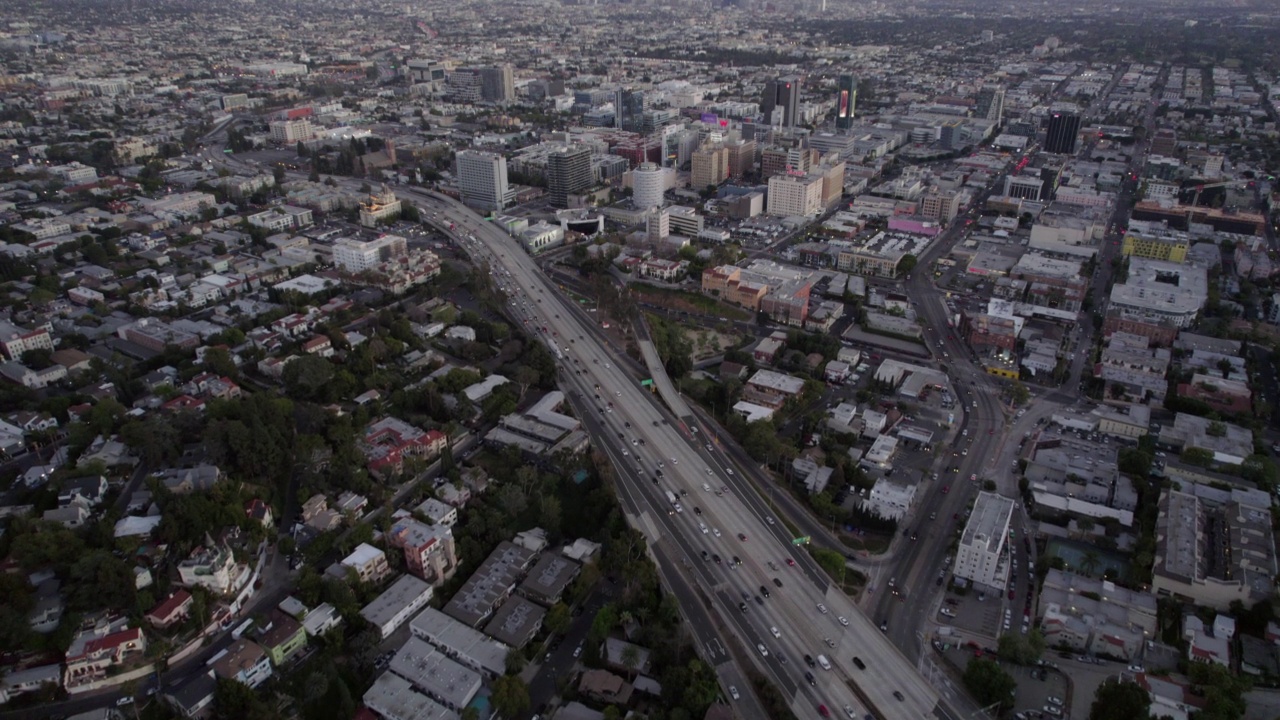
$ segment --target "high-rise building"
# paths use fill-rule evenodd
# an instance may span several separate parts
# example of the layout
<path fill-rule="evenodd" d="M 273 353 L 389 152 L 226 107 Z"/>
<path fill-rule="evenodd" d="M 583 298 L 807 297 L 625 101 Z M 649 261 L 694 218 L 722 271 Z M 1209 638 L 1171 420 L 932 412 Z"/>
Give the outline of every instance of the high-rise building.
<path fill-rule="evenodd" d="M 1001 124 L 1003 117 L 1003 108 L 1005 96 L 1005 89 L 1001 86 L 996 85 L 983 88 L 977 95 L 974 111 L 974 117 L 989 120 Z"/>
<path fill-rule="evenodd" d="M 691 188 L 700 191 L 710 186 L 717 186 L 724 182 L 729 177 L 729 150 L 722 145 L 704 145 L 693 153 L 691 160 Z"/>
<path fill-rule="evenodd" d="M 464 150 L 456 153 L 458 180 L 458 186 L 464 202 L 473 207 L 485 210 L 500 211 L 510 204 L 514 194 L 508 183 L 507 163 L 505 157 L 496 153 L 474 150 Z"/>
<path fill-rule="evenodd" d="M 780 216 L 815 216 L 823 209 L 824 176 L 820 173 L 803 174 L 794 172 L 771 177 L 768 184 L 767 213 Z"/>
<path fill-rule="evenodd" d="M 568 207 L 568 196 L 588 190 L 593 184 L 593 173 L 590 147 L 579 145 L 568 145 L 554 151 L 547 156 L 547 167 L 548 197 L 552 206 L 563 208 Z"/>
<path fill-rule="evenodd" d="M 618 89 L 614 98 L 615 114 L 615 127 L 632 132 L 640 132 L 644 124 L 645 102 L 644 92 L 627 89 Z"/>
<path fill-rule="evenodd" d="M 496 102 L 509 102 L 515 99 L 513 68 L 509 65 L 501 65 L 494 67 L 486 67 L 480 69 L 482 98 L 487 101 Z"/>
<path fill-rule="evenodd" d="M 782 109 L 782 115 L 778 123 L 785 127 L 794 127 L 798 120 L 798 102 L 801 82 L 799 76 L 787 76 L 766 82 L 761 104 L 761 111 L 767 124 L 774 124 L 773 117 L 775 109 Z"/>
<path fill-rule="evenodd" d="M 1081 119 L 1079 115 L 1073 113 L 1055 112 L 1049 118 L 1044 148 L 1046 152 L 1062 154 L 1075 154 L 1076 147 L 1081 125 Z"/>
<path fill-rule="evenodd" d="M 857 93 L 857 81 L 854 76 L 847 74 L 839 75 L 837 83 L 836 110 L 835 122 L 838 130 L 847 130 L 853 127 L 855 113 Z"/>
<path fill-rule="evenodd" d="M 632 171 L 633 205 L 636 209 L 645 210 L 653 208 L 659 208 L 663 205 L 666 186 L 666 170 L 655 163 L 645 162 Z"/>
<path fill-rule="evenodd" d="M 754 166 L 757 143 L 753 140 L 739 140 L 731 141 L 726 146 L 729 151 L 729 177 L 741 177 L 751 172 Z"/>

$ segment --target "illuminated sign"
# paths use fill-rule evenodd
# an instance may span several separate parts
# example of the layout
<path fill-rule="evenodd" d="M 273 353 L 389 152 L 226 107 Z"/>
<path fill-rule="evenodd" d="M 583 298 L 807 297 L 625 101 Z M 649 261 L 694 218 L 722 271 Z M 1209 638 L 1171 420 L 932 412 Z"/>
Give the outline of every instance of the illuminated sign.
<path fill-rule="evenodd" d="M 841 90 L 839 94 L 837 116 L 839 118 L 845 118 L 849 117 L 849 90 Z"/>

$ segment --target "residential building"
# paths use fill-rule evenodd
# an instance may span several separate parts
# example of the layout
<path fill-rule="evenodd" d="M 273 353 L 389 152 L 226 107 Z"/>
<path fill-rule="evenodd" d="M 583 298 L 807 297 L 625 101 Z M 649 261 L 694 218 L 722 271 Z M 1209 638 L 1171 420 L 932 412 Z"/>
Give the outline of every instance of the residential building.
<path fill-rule="evenodd" d="M 992 493 L 983 491 L 979 493 L 962 534 L 953 565 L 953 574 L 984 588 L 1004 588 L 1007 578 L 1007 571 L 1003 561 L 1006 551 L 1006 541 L 1014 507 L 1014 500 Z"/>
<path fill-rule="evenodd" d="M 723 144 L 705 144 L 694 152 L 691 159 L 691 174 L 690 187 L 698 192 L 710 187 L 718 186 L 729 178 L 729 151 Z"/>
<path fill-rule="evenodd" d="M 384 720 L 456 720 L 458 714 L 419 691 L 407 680 L 392 672 L 384 672 L 375 679 L 372 686 L 362 696 L 363 704 Z"/>
<path fill-rule="evenodd" d="M 272 141 L 278 144 L 294 144 L 311 140 L 315 137 L 315 131 L 308 117 L 273 121 L 268 124 Z"/>
<path fill-rule="evenodd" d="M 40 327 L 30 331 L 5 321 L 0 321 L 0 349 L 6 358 L 13 361 L 20 361 L 23 354 L 31 350 L 42 349 L 52 352 L 54 348 L 53 340 L 47 328 Z"/>
<path fill-rule="evenodd" d="M 823 210 L 823 192 L 824 176 L 819 173 L 800 174 L 784 173 L 771 177 L 768 182 L 767 210 L 769 214 L 787 217 L 793 216 L 814 217 Z"/>
<path fill-rule="evenodd" d="M 1214 421 L 1207 418 L 1178 412 L 1172 424 L 1166 424 L 1162 427 L 1157 443 L 1182 451 L 1191 448 L 1201 448 L 1212 453 L 1214 462 L 1224 466 L 1240 465 L 1254 452 L 1253 435 L 1250 430 L 1231 423 Z"/>
<path fill-rule="evenodd" d="M 340 564 L 343 568 L 353 572 L 360 583 L 378 583 L 391 572 L 387 560 L 385 553 L 381 550 L 365 543 L 360 543 Z"/>
<path fill-rule="evenodd" d="M 788 400 L 799 395 L 804 389 L 804 380 L 781 373 L 763 369 L 757 371 L 747 382 L 744 387 L 743 399 L 756 404 L 775 409 L 780 408 Z"/>
<path fill-rule="evenodd" d="M 238 577 L 237 567 L 230 549 L 225 545 L 218 543 L 207 537 L 205 545 L 198 547 L 185 559 L 179 563 L 178 568 L 181 583 L 187 586 L 199 586 L 204 587 L 216 595 L 225 595 L 236 589 Z"/>
<path fill-rule="evenodd" d="M 871 490 L 862 504 L 863 509 L 882 518 L 900 520 L 906 515 L 910 508 L 917 491 L 917 484 L 899 478 L 887 477 L 878 477 Z"/>
<path fill-rule="evenodd" d="M 581 569 L 581 564 L 563 556 L 552 554 L 545 554 L 535 564 L 517 590 L 523 596 L 548 608 L 559 602 L 568 586 L 578 575 Z"/>
<path fill-rule="evenodd" d="M 462 622 L 434 608 L 427 607 L 410 622 L 410 629 L 413 636 L 425 640 L 445 655 L 491 679 L 506 673 L 506 658 L 509 652 L 508 647 Z"/>
<path fill-rule="evenodd" d="M 1158 595 L 1224 610 L 1237 599 L 1248 606 L 1274 595 L 1274 579 L 1278 570 L 1270 514 L 1270 499 L 1266 492 L 1238 488 L 1222 490 L 1207 485 L 1180 482 L 1180 488 L 1161 491 L 1156 529 L 1156 552 L 1151 589 Z"/>
<path fill-rule="evenodd" d="M 281 666 L 307 645 L 307 634 L 302 624 L 292 617 L 281 612 L 277 611 L 272 613 L 270 623 L 258 637 L 259 642 L 269 655 L 273 664 L 277 667 Z"/>
<path fill-rule="evenodd" d="M 334 243 L 332 256 L 335 266 L 348 273 L 358 273 L 371 270 L 384 263 L 408 254 L 407 240 L 403 236 L 393 235 L 384 235 L 376 239 L 367 241 L 352 238 L 340 240 Z"/>
<path fill-rule="evenodd" d="M 117 623 L 99 624 L 82 631 L 75 637 L 65 654 L 65 671 L 63 684 L 71 691 L 71 687 L 87 685 L 107 677 L 111 668 L 127 664 L 144 656 L 147 645 L 146 637 L 139 628 L 127 628 L 127 621 L 123 620 Z"/>
<path fill-rule="evenodd" d="M 180 588 L 172 593 L 164 600 L 146 614 L 145 619 L 154 627 L 159 630 L 166 630 L 187 618 L 194 601 L 192 595 L 185 589 Z"/>
<path fill-rule="evenodd" d="M 1130 227 L 1123 240 L 1121 250 L 1124 256 L 1138 257 L 1181 264 L 1185 262 L 1191 245 L 1190 237 L 1187 233 L 1169 230 L 1162 228 L 1140 229 L 1136 227 Z"/>
<path fill-rule="evenodd" d="M 163 697 L 167 704 L 178 711 L 184 718 L 200 718 L 206 715 L 206 709 L 212 704 L 217 684 L 214 673 L 210 671 L 196 675 L 179 686 L 170 686 L 165 692 Z"/>
<path fill-rule="evenodd" d="M 410 636 L 392 658 L 388 666 L 389 671 L 408 681 L 414 688 L 453 711 L 458 712 L 468 705 L 480 690 L 482 679 L 479 673 L 455 661 L 419 637 Z"/>
<path fill-rule="evenodd" d="M 213 672 L 218 678 L 237 681 L 255 689 L 274 674 L 273 667 L 268 655 L 261 645 L 246 638 L 240 638 L 232 643 L 212 664 Z"/>
<path fill-rule="evenodd" d="M 443 609 L 446 614 L 472 627 L 480 627 L 509 598 L 532 563 L 537 554 L 504 540 L 485 560 Z"/>
<path fill-rule="evenodd" d="M 1148 592 L 1130 590 L 1116 585 L 1112 582 L 1050 568 L 1044 580 L 1039 598 L 1040 627 L 1048 645 L 1055 646 L 1064 645 L 1074 650 L 1100 656 L 1129 661 L 1141 656 L 1146 640 L 1154 640 L 1158 627 L 1157 603 L 1155 596 Z"/>
<path fill-rule="evenodd" d="M 519 596 L 511 596 L 494 612 L 492 619 L 484 626 L 484 632 L 505 645 L 517 649 L 522 648 L 537 635 L 547 612 L 545 608 Z"/>
<path fill-rule="evenodd" d="M 434 586 L 438 586 L 452 577 L 457 568 L 457 558 L 453 535 L 449 527 L 441 525 L 426 525 L 410 517 L 398 520 L 386 533 L 387 542 L 393 547 L 401 548 L 405 555 L 406 567 L 410 573 Z"/>
<path fill-rule="evenodd" d="M 386 417 L 367 426 L 359 444 L 366 457 L 366 463 L 370 472 L 380 477 L 397 475 L 403 472 L 405 458 L 421 458 L 428 460 L 437 456 L 448 446 L 448 437 L 436 430 L 424 431 L 394 417 Z"/>
<path fill-rule="evenodd" d="M 1208 298 L 1208 278 L 1205 268 L 1137 257 L 1130 259 L 1129 273 L 1125 282 L 1114 284 L 1110 297 L 1110 308 L 1147 321 L 1166 322 L 1180 328 L 1186 327 L 1192 323 Z"/>
<path fill-rule="evenodd" d="M 397 629 L 425 606 L 432 596 L 432 586 L 411 575 L 403 575 L 373 601 L 360 610 L 361 616 L 380 632 L 382 638 L 386 639 Z"/>
<path fill-rule="evenodd" d="M 579 680 L 578 689 L 580 693 L 591 699 L 602 703 L 626 706 L 629 702 L 634 691 L 634 687 L 623 678 L 606 670 L 593 669 L 583 672 Z"/>

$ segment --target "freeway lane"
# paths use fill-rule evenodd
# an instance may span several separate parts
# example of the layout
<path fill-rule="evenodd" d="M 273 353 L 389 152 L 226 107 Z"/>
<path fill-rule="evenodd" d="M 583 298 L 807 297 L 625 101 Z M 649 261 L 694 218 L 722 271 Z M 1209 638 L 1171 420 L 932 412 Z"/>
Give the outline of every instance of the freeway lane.
<path fill-rule="evenodd" d="M 857 714 L 865 704 L 881 718 L 923 718 L 933 715 L 939 698 L 911 665 L 845 597 L 804 581 L 802 573 L 779 563 L 790 555 L 791 547 L 765 519 L 765 507 L 758 497 L 731 492 L 720 498 L 698 498 L 702 483 L 727 485 L 728 469 L 689 433 L 682 433 L 656 404 L 653 395 L 643 390 L 589 331 L 577 309 L 554 293 L 529 256 L 502 232 L 447 197 L 415 192 L 430 211 L 458 226 L 458 232 L 476 239 L 468 247 L 490 257 L 495 279 L 514 286 L 513 298 L 536 318 L 544 340 L 558 349 L 564 370 L 561 377 L 571 383 L 607 430 L 593 424 L 597 447 L 609 446 L 616 466 L 635 469 L 634 450 L 639 448 L 645 475 L 621 471 L 619 482 L 651 508 L 648 517 L 662 528 L 663 542 L 672 541 L 689 557 L 691 567 L 663 565 L 664 573 L 689 573 L 716 597 L 715 610 L 748 649 L 762 643 L 770 655 L 756 654 L 755 660 L 770 676 L 791 678 L 783 687 L 797 685 L 792 706 L 801 716 L 810 716 L 819 703 L 838 711 L 846 705 Z M 816 673 L 816 685 L 795 682 L 806 671 L 798 659 L 825 650 L 828 637 L 839 648 L 859 648 L 866 670 L 854 670 L 850 653 L 832 654 L 833 671 Z M 704 523 L 721 531 L 721 537 L 700 533 L 693 507 L 702 508 Z M 784 585 L 758 604 L 753 598 L 777 576 Z M 668 515 L 667 489 L 680 495 L 683 512 Z M 751 597 L 747 613 L 730 604 L 744 593 Z M 701 550 L 721 556 L 721 564 L 702 562 Z M 743 565 L 731 568 L 726 564 L 736 554 Z M 856 680 L 857 696 L 846 681 L 846 677 Z M 820 602 L 829 609 L 825 615 L 817 610 Z M 771 561 L 780 569 L 776 575 L 768 565 Z M 778 627 L 780 637 L 774 637 L 771 628 Z M 658 486 L 652 481 L 662 471 Z M 848 626 L 835 619 L 844 616 Z"/>

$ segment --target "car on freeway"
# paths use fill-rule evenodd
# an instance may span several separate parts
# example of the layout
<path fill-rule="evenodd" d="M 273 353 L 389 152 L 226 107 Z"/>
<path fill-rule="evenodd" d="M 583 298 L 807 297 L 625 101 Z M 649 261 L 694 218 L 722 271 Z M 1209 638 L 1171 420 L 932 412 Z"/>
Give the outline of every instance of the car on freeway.
<path fill-rule="evenodd" d="M 816 606 L 821 614 L 828 614 L 828 610 L 824 604 L 818 603 Z"/>
<path fill-rule="evenodd" d="M 729 686 L 729 691 L 730 695 L 733 700 L 739 700 L 740 696 L 736 686 Z"/>

